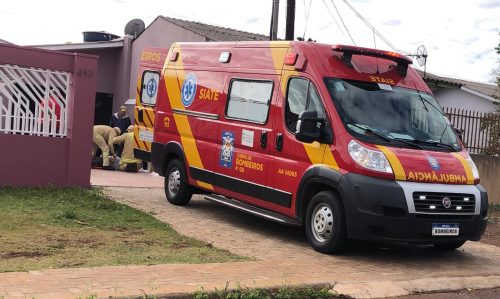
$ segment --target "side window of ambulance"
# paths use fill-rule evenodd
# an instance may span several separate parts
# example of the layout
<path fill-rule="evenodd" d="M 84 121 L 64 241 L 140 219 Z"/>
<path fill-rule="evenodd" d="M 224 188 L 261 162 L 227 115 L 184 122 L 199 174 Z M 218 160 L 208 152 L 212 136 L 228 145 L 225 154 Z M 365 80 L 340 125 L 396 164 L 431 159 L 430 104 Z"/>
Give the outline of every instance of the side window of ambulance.
<path fill-rule="evenodd" d="M 267 121 L 273 88 L 273 81 L 258 81 L 235 79 L 231 83 L 226 112 L 227 117 L 246 121 L 259 123 L 263 124 Z"/>
<path fill-rule="evenodd" d="M 295 132 L 298 118 L 301 112 L 308 110 L 311 111 L 316 111 L 319 118 L 324 118 L 325 114 L 321 99 L 314 85 L 309 80 L 302 78 L 292 78 L 289 82 L 287 96 L 287 100 L 285 114 L 286 125 L 291 132 Z"/>
<path fill-rule="evenodd" d="M 142 77 L 141 102 L 142 104 L 150 106 L 155 106 L 157 98 L 160 75 L 158 72 L 150 71 L 144 71 Z"/>

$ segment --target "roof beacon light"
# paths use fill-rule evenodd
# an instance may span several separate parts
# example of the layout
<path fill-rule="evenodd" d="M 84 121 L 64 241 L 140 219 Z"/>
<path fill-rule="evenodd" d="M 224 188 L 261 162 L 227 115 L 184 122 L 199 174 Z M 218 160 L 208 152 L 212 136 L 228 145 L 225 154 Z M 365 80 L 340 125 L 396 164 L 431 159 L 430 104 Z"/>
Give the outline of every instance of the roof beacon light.
<path fill-rule="evenodd" d="M 336 45 L 331 48 L 335 52 L 339 52 L 343 53 L 342 57 L 342 61 L 348 65 L 348 66 L 352 67 L 352 56 L 355 55 L 375 57 L 379 58 L 393 61 L 397 63 L 396 69 L 401 76 L 406 77 L 409 64 L 412 64 L 412 60 L 408 57 L 395 52 L 374 49 L 354 46 L 342 45 Z"/>
<path fill-rule="evenodd" d="M 285 65 L 289 65 L 291 66 L 295 65 L 295 64 L 297 60 L 298 54 L 294 53 L 287 53 L 284 59 L 284 63 Z"/>

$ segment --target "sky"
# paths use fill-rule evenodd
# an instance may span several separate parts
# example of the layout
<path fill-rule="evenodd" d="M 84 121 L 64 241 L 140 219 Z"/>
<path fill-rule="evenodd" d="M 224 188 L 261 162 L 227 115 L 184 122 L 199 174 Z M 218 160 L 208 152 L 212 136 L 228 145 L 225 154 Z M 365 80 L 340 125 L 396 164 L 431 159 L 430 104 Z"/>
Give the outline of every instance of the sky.
<path fill-rule="evenodd" d="M 492 69 L 499 64 L 499 58 L 494 49 L 500 41 L 500 0 L 420 0 L 416 1 L 400 0 L 296 0 L 295 36 L 304 36 L 323 43 L 334 44 L 355 44 L 359 46 L 391 50 L 390 46 L 374 35 L 372 30 L 348 7 L 347 2 L 357 11 L 398 50 L 410 54 L 415 53 L 418 45 L 425 45 L 428 52 L 427 71 L 445 76 L 489 83 L 493 80 Z M 138 17 L 148 25 L 159 15 L 195 21 L 269 35 L 272 0 L 111 0 L 16 0 L 2 2 L 0 9 L 0 39 L 20 45 L 30 45 L 72 43 L 82 42 L 82 31 L 106 31 L 122 36 L 127 22 Z M 280 8 L 278 37 L 285 38 L 286 0 L 280 0 Z M 422 69 L 415 60 L 414 66 Z"/>

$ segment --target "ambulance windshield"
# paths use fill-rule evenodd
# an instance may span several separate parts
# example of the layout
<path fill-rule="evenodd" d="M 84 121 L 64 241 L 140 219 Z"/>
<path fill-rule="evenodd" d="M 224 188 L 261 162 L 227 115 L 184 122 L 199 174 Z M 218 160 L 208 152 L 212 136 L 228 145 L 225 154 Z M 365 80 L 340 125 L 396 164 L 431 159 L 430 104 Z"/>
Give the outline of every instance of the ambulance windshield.
<path fill-rule="evenodd" d="M 433 148 L 450 151 L 457 151 L 461 149 L 455 133 L 444 113 L 433 97 L 428 94 L 409 89 L 394 87 L 382 84 L 327 78 L 325 83 L 342 120 L 350 132 L 358 138 L 372 142 L 383 141 L 393 143 L 403 147 L 411 146 L 419 148 Z"/>

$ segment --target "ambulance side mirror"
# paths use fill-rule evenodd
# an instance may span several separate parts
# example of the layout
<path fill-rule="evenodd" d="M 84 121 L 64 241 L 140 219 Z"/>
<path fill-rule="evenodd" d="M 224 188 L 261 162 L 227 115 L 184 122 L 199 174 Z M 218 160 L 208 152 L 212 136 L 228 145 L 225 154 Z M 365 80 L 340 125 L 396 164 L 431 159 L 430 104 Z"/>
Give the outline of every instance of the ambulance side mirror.
<path fill-rule="evenodd" d="M 325 119 L 317 117 L 317 111 L 304 111 L 299 115 L 296 127 L 295 138 L 299 141 L 306 143 L 311 143 L 315 141 L 321 141 L 323 128 L 325 125 Z"/>
<path fill-rule="evenodd" d="M 464 130 L 462 129 L 458 129 L 460 128 L 453 127 L 454 132 L 456 133 L 460 140 L 461 141 L 463 142 L 463 136 Z"/>

